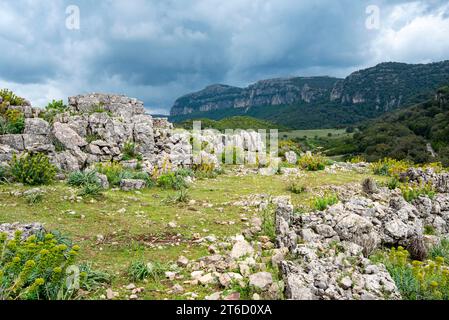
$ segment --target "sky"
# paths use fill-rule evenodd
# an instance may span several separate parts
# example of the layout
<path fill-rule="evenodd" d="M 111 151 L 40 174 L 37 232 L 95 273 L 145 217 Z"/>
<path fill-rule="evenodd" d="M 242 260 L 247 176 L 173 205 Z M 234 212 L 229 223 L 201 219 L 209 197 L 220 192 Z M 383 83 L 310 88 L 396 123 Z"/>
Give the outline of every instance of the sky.
<path fill-rule="evenodd" d="M 369 0 L 118 0 L 0 0 L 0 88 L 8 88 L 31 101 L 34 106 L 42 107 L 55 98 L 66 101 L 69 96 L 94 92 L 119 93 L 142 100 L 152 114 L 167 114 L 176 99 L 211 84 L 220 83 L 238 86 L 246 86 L 259 80 L 278 77 L 326 75 L 344 77 L 354 71 L 388 61 L 412 63 L 425 63 L 449 59 L 449 1 L 434 0 L 420 1 Z"/>

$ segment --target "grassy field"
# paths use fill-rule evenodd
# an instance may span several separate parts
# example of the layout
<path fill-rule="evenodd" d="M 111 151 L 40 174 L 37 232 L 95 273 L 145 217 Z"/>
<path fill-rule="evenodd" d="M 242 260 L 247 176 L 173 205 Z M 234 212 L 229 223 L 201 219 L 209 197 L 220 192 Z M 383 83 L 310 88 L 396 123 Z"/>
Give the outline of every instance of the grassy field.
<path fill-rule="evenodd" d="M 305 138 L 309 139 L 324 138 L 334 137 L 332 138 L 350 137 L 352 134 L 346 133 L 346 129 L 320 129 L 316 130 L 296 130 L 290 131 L 280 132 L 279 136 L 284 138 L 293 139 L 297 138 L 301 139 Z M 331 134 L 331 136 L 328 135 Z"/>
<path fill-rule="evenodd" d="M 252 194 L 291 195 L 294 206 L 301 207 L 307 206 L 317 190 L 328 185 L 342 185 L 361 181 L 368 176 L 351 172 L 332 174 L 324 172 L 307 173 L 297 178 L 278 176 L 267 177 L 258 175 L 237 176 L 228 168 L 225 174 L 215 179 L 197 181 L 189 188 L 189 197 L 196 203 L 184 204 L 175 204 L 167 200 L 171 196 L 176 195 L 177 191 L 166 191 L 156 188 L 141 191 L 127 192 L 116 190 L 109 190 L 99 199 L 82 199 L 74 200 L 77 190 L 61 182 L 41 188 L 45 193 L 43 201 L 31 206 L 20 193 L 31 188 L 18 185 L 0 185 L 0 223 L 19 222 L 23 223 L 42 222 L 48 230 L 59 230 L 81 246 L 80 260 L 93 263 L 94 268 L 110 273 L 114 277 L 110 288 L 120 293 L 119 299 L 128 299 L 129 292 L 123 287 L 132 282 L 127 276 L 126 272 L 132 260 L 157 261 L 167 265 L 175 262 L 182 255 L 194 260 L 207 254 L 207 245 L 193 242 L 196 232 L 202 236 L 215 235 L 219 240 L 232 235 L 240 234 L 249 225 L 241 219 L 261 215 L 255 211 L 232 205 L 232 203 Z M 166 280 L 135 283 L 145 288 L 144 293 L 138 297 L 145 299 L 182 299 L 186 296 L 170 294 L 169 289 L 176 283 L 183 285 L 186 291 L 197 293 L 199 300 L 219 289 L 215 287 L 186 286 L 181 279 L 173 281 Z M 288 187 L 292 179 L 305 186 L 308 191 L 298 195 L 289 192 Z M 87 294 L 86 299 L 96 299 L 105 294 L 105 287 Z M 169 222 L 176 222 L 177 228 L 169 227 Z"/>

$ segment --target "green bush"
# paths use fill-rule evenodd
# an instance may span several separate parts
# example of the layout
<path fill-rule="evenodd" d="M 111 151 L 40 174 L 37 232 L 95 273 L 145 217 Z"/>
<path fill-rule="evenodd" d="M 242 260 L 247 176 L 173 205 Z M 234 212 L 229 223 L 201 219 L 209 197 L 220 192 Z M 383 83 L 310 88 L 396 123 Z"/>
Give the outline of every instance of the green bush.
<path fill-rule="evenodd" d="M 9 105 L 14 106 L 22 106 L 25 101 L 23 98 L 19 97 L 10 90 L 6 89 L 1 89 L 0 92 L 0 97 L 1 97 L 3 101 L 2 104 L 5 105 L 9 103 Z"/>
<path fill-rule="evenodd" d="M 299 167 L 304 170 L 311 171 L 319 171 L 324 170 L 328 162 L 326 158 L 319 154 L 307 154 L 300 158 L 298 162 Z"/>
<path fill-rule="evenodd" d="M 129 141 L 125 143 L 125 144 L 122 151 L 123 155 L 122 159 L 125 161 L 131 160 L 133 159 L 142 160 L 142 155 L 139 154 L 136 150 L 136 144 L 130 141 Z"/>
<path fill-rule="evenodd" d="M 124 170 L 123 166 L 120 164 L 116 162 L 112 162 L 110 163 L 105 164 L 103 163 L 97 164 L 96 168 L 99 173 L 106 175 L 111 186 L 119 186 L 122 179 L 122 174 Z"/>
<path fill-rule="evenodd" d="M 445 263 L 449 265 L 449 239 L 442 239 L 439 244 L 433 247 L 429 251 L 429 257 L 432 259 L 436 259 L 437 257 L 441 257 L 443 258 Z"/>
<path fill-rule="evenodd" d="M 288 187 L 288 190 L 293 193 L 296 194 L 300 194 L 306 191 L 306 188 L 301 184 L 297 182 L 291 182 Z"/>
<path fill-rule="evenodd" d="M 101 136 L 97 134 L 87 134 L 86 138 L 86 142 L 90 143 L 89 144 L 93 142 L 98 140 L 102 140 Z"/>
<path fill-rule="evenodd" d="M 374 262 L 379 262 L 384 264 L 393 279 L 401 294 L 403 299 L 408 300 L 449 300 L 449 271 L 448 267 L 445 263 L 444 257 L 438 256 L 424 262 L 418 261 L 411 261 L 409 252 L 401 247 L 396 248 L 398 249 L 393 248 L 386 252 L 379 253 L 371 258 Z M 439 248 L 434 254 L 438 253 Z"/>
<path fill-rule="evenodd" d="M 45 155 L 41 153 L 33 154 L 29 154 L 27 153 L 18 158 L 15 154 L 10 164 L 11 169 L 11 173 L 15 180 L 19 182 L 23 183 L 27 185 L 45 185 L 50 183 L 54 180 L 56 173 L 56 169 L 54 165 L 50 163 L 49 158 Z"/>
<path fill-rule="evenodd" d="M 96 166 L 96 170 L 100 173 L 106 175 L 111 186 L 119 186 L 121 181 L 124 179 L 138 179 L 146 181 L 147 187 L 152 187 L 156 184 L 152 177 L 148 173 L 134 170 L 126 169 L 119 163 L 116 162 L 106 163 L 101 163 Z"/>
<path fill-rule="evenodd" d="M 112 276 L 105 272 L 93 269 L 91 263 L 84 262 L 79 267 L 81 279 L 80 283 L 80 287 L 84 290 L 91 291 L 100 287 L 106 284 L 110 284 L 112 280 Z"/>
<path fill-rule="evenodd" d="M 60 299 L 67 299 L 71 297 L 76 293 L 74 288 L 69 288 L 66 283 L 67 268 L 74 264 L 75 259 L 78 254 L 79 247 L 58 243 L 53 234 L 45 234 L 43 240 L 34 235 L 25 240 L 22 239 L 21 232 L 17 232 L 13 240 L 8 240 L 6 234 L 0 234 L 0 300 L 35 299 L 51 300 Z"/>
<path fill-rule="evenodd" d="M 25 118 L 23 114 L 23 113 L 18 110 L 8 109 L 3 116 L 0 116 L 0 134 L 19 134 L 23 133 L 25 125 Z"/>
<path fill-rule="evenodd" d="M 131 262 L 127 272 L 129 277 L 131 281 L 141 281 L 149 278 L 154 281 L 158 281 L 162 280 L 165 276 L 165 272 L 168 270 L 167 266 L 159 262 L 152 262 L 146 263 L 141 260 Z"/>
<path fill-rule="evenodd" d="M 374 174 L 378 175 L 395 177 L 398 178 L 401 173 L 406 172 L 408 168 L 412 167 L 413 165 L 412 163 L 404 160 L 399 160 L 388 158 L 383 159 L 371 164 L 371 168 Z"/>
<path fill-rule="evenodd" d="M 42 202 L 44 198 L 44 196 L 42 193 L 36 192 L 37 193 L 32 193 L 27 195 L 25 198 L 26 201 L 28 205 L 34 205 Z"/>
<path fill-rule="evenodd" d="M 401 185 L 399 180 L 396 177 L 392 177 L 387 183 L 387 187 L 391 190 L 393 190 L 397 189 Z"/>
<path fill-rule="evenodd" d="M 167 198 L 166 202 L 169 203 L 175 204 L 180 203 L 186 203 L 190 200 L 190 196 L 188 190 L 184 188 L 182 188 L 179 192 L 179 193 L 173 196 L 171 195 Z"/>
<path fill-rule="evenodd" d="M 50 123 L 53 123 L 55 116 L 68 110 L 68 107 L 64 104 L 63 100 L 54 100 L 48 104 L 45 108 L 45 110 L 41 115 L 41 117 L 45 120 Z"/>
<path fill-rule="evenodd" d="M 77 187 L 81 187 L 85 185 L 92 184 L 100 184 L 100 182 L 97 176 L 95 171 L 88 171 L 80 172 L 82 171 L 77 171 L 69 174 L 69 176 L 67 180 L 67 184 L 71 186 Z"/>
<path fill-rule="evenodd" d="M 79 172 L 74 172 L 69 175 L 67 182 L 70 186 L 81 187 L 81 189 L 78 195 L 84 197 L 96 197 L 100 195 L 103 189 L 100 181 L 95 171 L 86 171 L 82 172 L 78 171 Z"/>
<path fill-rule="evenodd" d="M 79 196 L 84 197 L 97 197 L 101 195 L 102 195 L 103 188 L 102 188 L 100 184 L 94 183 L 92 184 L 87 184 L 82 186 L 82 188 L 78 194 Z"/>
<path fill-rule="evenodd" d="M 313 202 L 313 208 L 319 211 L 323 211 L 327 209 L 328 207 L 338 203 L 339 201 L 337 195 L 333 194 L 329 195 L 326 195 L 323 197 L 316 198 Z"/>
<path fill-rule="evenodd" d="M 401 191 L 404 198 L 407 202 L 411 202 L 421 196 L 426 196 L 432 199 L 433 199 L 436 194 L 436 192 L 432 184 L 430 183 L 416 185 L 418 184 L 411 184 L 407 183 L 409 184 L 404 184 L 400 186 Z"/>
<path fill-rule="evenodd" d="M 292 151 L 296 153 L 296 154 L 300 154 L 302 152 L 301 148 L 299 144 L 292 140 L 280 140 L 279 143 L 278 147 L 279 149 L 279 156 L 283 158 L 284 158 L 286 153 L 290 151 Z"/>
<path fill-rule="evenodd" d="M 188 187 L 187 182 L 186 184 L 185 178 L 175 173 L 166 173 L 168 174 L 161 175 L 157 180 L 157 185 L 162 188 L 165 189 L 169 189 L 180 190 Z"/>
<path fill-rule="evenodd" d="M 9 168 L 0 165 L 0 184 L 7 183 L 11 181 L 11 176 Z"/>

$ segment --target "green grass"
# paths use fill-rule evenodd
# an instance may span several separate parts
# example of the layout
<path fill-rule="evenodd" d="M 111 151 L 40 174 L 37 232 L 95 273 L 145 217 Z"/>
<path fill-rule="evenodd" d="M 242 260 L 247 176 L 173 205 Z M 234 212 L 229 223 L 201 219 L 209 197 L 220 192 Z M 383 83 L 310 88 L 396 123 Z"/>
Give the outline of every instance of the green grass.
<path fill-rule="evenodd" d="M 302 138 L 314 139 L 317 138 L 329 138 L 329 134 L 331 134 L 333 138 L 342 137 L 347 137 L 352 136 L 352 134 L 348 134 L 345 129 L 319 129 L 315 130 L 296 130 L 281 132 L 279 134 L 280 137 L 284 137 L 289 139 Z"/>
<path fill-rule="evenodd" d="M 179 191 L 168 189 L 154 188 L 131 192 L 105 190 L 100 198 L 87 198 L 77 201 L 76 197 L 79 189 L 60 182 L 40 187 L 44 195 L 42 200 L 31 207 L 24 197 L 14 196 L 14 192 L 30 190 L 31 187 L 14 184 L 0 184 L 0 223 L 10 223 L 19 221 L 22 223 L 43 222 L 48 230 L 58 230 L 81 246 L 79 262 L 91 262 L 93 269 L 105 272 L 111 276 L 111 287 L 120 293 L 120 298 L 125 298 L 129 292 L 122 288 L 130 283 L 127 272 L 131 261 L 154 261 L 170 265 L 182 255 L 192 260 L 208 255 L 207 246 L 191 242 L 195 233 L 205 236 L 213 234 L 220 239 L 242 233 L 247 228 L 246 223 L 241 220 L 242 214 L 263 217 L 263 213 L 247 212 L 240 207 L 229 205 L 245 197 L 254 194 L 268 194 L 274 196 L 291 195 L 293 204 L 299 208 L 308 206 L 316 191 L 329 185 L 343 185 L 349 183 L 359 183 L 370 175 L 357 174 L 349 172 L 334 174 L 322 172 L 309 172 L 295 180 L 308 190 L 300 194 L 294 194 L 287 191 L 289 183 L 284 176 L 270 176 L 248 175 L 240 177 L 233 175 L 228 168 L 225 174 L 218 176 L 214 179 L 197 180 L 189 189 L 189 198 L 197 202 L 193 205 L 183 202 L 167 202 L 166 199 L 180 195 Z M 176 283 L 180 284 L 188 291 L 197 293 L 200 300 L 218 290 L 218 287 L 187 286 L 183 284 L 183 280 L 175 282 L 164 279 L 155 282 L 150 277 L 147 282 L 139 281 L 136 285 L 144 287 L 145 291 L 139 297 L 146 299 L 180 299 L 184 296 L 168 294 L 168 290 Z M 272 237 L 272 219 L 265 219 L 264 232 Z M 90 293 L 86 299 L 97 299 L 106 291 L 98 289 Z M 178 227 L 173 229 L 167 225 L 174 220 Z M 104 237 L 103 241 L 96 240 L 99 233 Z M 188 273 L 180 273 L 188 280 Z M 233 224 L 221 224 L 232 220 Z M 202 205 L 211 203 L 212 207 Z"/>

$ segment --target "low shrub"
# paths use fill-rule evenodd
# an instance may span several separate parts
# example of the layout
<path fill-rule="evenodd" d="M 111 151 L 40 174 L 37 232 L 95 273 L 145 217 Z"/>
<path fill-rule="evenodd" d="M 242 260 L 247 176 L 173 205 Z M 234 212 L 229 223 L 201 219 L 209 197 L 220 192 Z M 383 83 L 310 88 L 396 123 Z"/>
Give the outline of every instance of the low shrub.
<path fill-rule="evenodd" d="M 147 187 L 153 187 L 156 183 L 150 174 L 141 171 L 137 171 L 129 169 L 125 169 L 120 163 L 114 162 L 109 163 L 103 163 L 97 164 L 96 169 L 99 173 L 104 174 L 108 179 L 109 184 L 112 186 L 119 186 L 121 181 L 125 179 L 137 179 L 146 181 Z"/>
<path fill-rule="evenodd" d="M 131 141 L 129 141 L 125 143 L 125 144 L 122 151 L 123 157 L 121 158 L 125 161 L 131 160 L 133 159 L 142 160 L 142 156 L 137 152 L 136 144 Z"/>
<path fill-rule="evenodd" d="M 426 235 L 435 235 L 436 233 L 436 232 L 435 228 L 431 225 L 426 225 L 424 226 L 424 230 L 423 234 Z"/>
<path fill-rule="evenodd" d="M 402 194 L 404 198 L 407 202 L 411 202 L 421 196 L 426 196 L 432 199 L 433 199 L 436 194 L 436 192 L 432 184 L 431 183 L 423 184 L 415 184 L 405 183 L 407 184 L 402 184 L 400 187 Z"/>
<path fill-rule="evenodd" d="M 79 172 L 74 172 L 70 174 L 67 181 L 68 185 L 76 187 L 80 187 L 81 189 L 78 195 L 82 197 L 97 197 L 101 195 L 103 189 L 100 181 L 95 171 L 83 171 L 85 172 L 77 171 Z"/>
<path fill-rule="evenodd" d="M 11 176 L 10 169 L 8 167 L 2 166 L 0 164 L 0 184 L 8 183 L 10 182 L 12 177 Z"/>
<path fill-rule="evenodd" d="M 80 287 L 84 290 L 91 291 L 100 287 L 106 284 L 110 284 L 112 280 L 112 276 L 109 273 L 94 269 L 91 263 L 86 262 L 79 265 L 80 277 Z"/>
<path fill-rule="evenodd" d="M 54 119 L 58 114 L 66 112 L 69 108 L 64 104 L 63 100 L 53 100 L 45 107 L 45 111 L 39 116 L 48 122 L 53 124 L 54 120 Z"/>
<path fill-rule="evenodd" d="M 108 178 L 108 182 L 109 182 L 111 186 L 119 186 L 122 179 L 122 174 L 124 170 L 123 166 L 119 163 L 115 162 L 110 162 L 112 163 L 101 163 L 97 164 L 96 168 L 99 173 L 103 174 Z"/>
<path fill-rule="evenodd" d="M 83 197 L 98 197 L 102 195 L 103 188 L 102 188 L 100 184 L 96 183 L 92 183 L 94 184 L 89 184 L 83 185 L 81 189 L 78 193 L 78 196 Z"/>
<path fill-rule="evenodd" d="M 288 190 L 293 193 L 296 194 L 300 194 L 305 192 L 306 190 L 306 188 L 301 184 L 297 182 L 291 182 L 288 187 Z"/>
<path fill-rule="evenodd" d="M 401 185 L 400 181 L 395 177 L 391 177 L 387 182 L 386 185 L 390 190 L 394 190 L 400 187 Z"/>
<path fill-rule="evenodd" d="M 24 104 L 25 100 L 22 98 L 16 95 L 15 93 L 10 90 L 6 89 L 1 89 L 0 92 L 0 96 L 2 99 L 3 100 L 2 105 L 8 105 L 6 104 L 13 106 L 21 106 Z"/>
<path fill-rule="evenodd" d="M 90 184 L 100 184 L 100 182 L 97 176 L 95 171 L 88 171 L 80 172 L 82 171 L 77 171 L 69 174 L 67 181 L 67 184 L 74 187 L 79 187 Z"/>
<path fill-rule="evenodd" d="M 25 198 L 26 201 L 28 205 L 34 205 L 42 202 L 44 198 L 44 196 L 42 193 L 36 192 L 37 193 L 32 193 L 27 195 Z"/>
<path fill-rule="evenodd" d="M 302 152 L 301 147 L 299 144 L 292 140 L 280 140 L 279 143 L 278 147 L 279 149 L 279 157 L 285 158 L 285 154 L 290 151 L 292 151 L 296 153 L 296 154 L 300 154 Z"/>
<path fill-rule="evenodd" d="M 0 300 L 37 299 L 49 300 L 64 299 L 70 299 L 76 292 L 76 288 L 72 288 L 68 286 L 66 281 L 69 267 L 73 265 L 79 250 L 79 246 L 69 246 L 58 242 L 54 235 L 50 233 L 44 235 L 43 240 L 34 235 L 25 240 L 22 239 L 22 233 L 18 231 L 13 240 L 8 240 L 6 234 L 0 234 Z"/>
<path fill-rule="evenodd" d="M 28 153 L 18 157 L 14 155 L 10 163 L 11 170 L 11 174 L 16 181 L 29 185 L 35 186 L 36 185 L 45 185 L 50 183 L 54 180 L 56 173 L 56 169 L 54 165 L 50 163 L 49 158 L 45 155 L 41 153 L 33 154 L 28 154 Z"/>
<path fill-rule="evenodd" d="M 407 171 L 407 169 L 413 166 L 413 163 L 403 160 L 399 160 L 388 158 L 383 159 L 371 164 L 371 169 L 373 173 L 377 175 L 388 176 L 399 178 L 400 174 Z"/>
<path fill-rule="evenodd" d="M 360 156 L 355 156 L 349 159 L 347 162 L 354 164 L 363 163 L 367 162 L 367 161 L 364 157 L 359 155 Z"/>
<path fill-rule="evenodd" d="M 430 258 L 434 260 L 438 257 L 442 257 L 444 260 L 445 264 L 449 264 L 449 239 L 445 238 L 447 239 L 442 239 L 438 245 L 434 246 L 430 249 L 428 254 Z"/>
<path fill-rule="evenodd" d="M 188 190 L 184 188 L 182 188 L 176 195 L 168 197 L 166 202 L 174 204 L 181 203 L 185 203 L 189 202 L 190 198 L 190 196 Z"/>
<path fill-rule="evenodd" d="M 87 134 L 86 138 L 86 142 L 90 143 L 89 144 L 93 142 L 98 140 L 102 140 L 101 136 L 97 134 Z"/>
<path fill-rule="evenodd" d="M 162 188 L 165 189 L 169 189 L 180 190 L 188 187 L 184 177 L 180 176 L 175 173 L 166 173 L 168 174 L 161 175 L 157 180 L 157 185 Z"/>
<path fill-rule="evenodd" d="M 3 116 L 1 114 L 0 117 L 0 134 L 19 134 L 23 133 L 25 125 L 25 118 L 23 114 L 23 113 L 18 110 L 17 110 L 10 109 L 5 112 Z"/>
<path fill-rule="evenodd" d="M 195 172 L 192 169 L 188 168 L 181 168 L 176 171 L 176 175 L 185 178 L 189 177 L 193 177 L 195 176 Z"/>
<path fill-rule="evenodd" d="M 301 169 L 309 171 L 319 171 L 324 170 L 327 164 L 328 164 L 328 160 L 323 156 L 320 154 L 306 154 L 299 159 L 298 164 Z"/>
<path fill-rule="evenodd" d="M 319 211 L 323 211 L 327 209 L 328 207 L 338 203 L 339 201 L 338 196 L 334 194 L 329 194 L 331 195 L 326 195 L 322 197 L 317 198 L 313 200 L 313 208 Z"/>
<path fill-rule="evenodd" d="M 401 294 L 403 299 L 408 300 L 449 300 L 449 270 L 443 257 L 438 256 L 424 262 L 418 261 L 411 261 L 409 252 L 401 247 L 397 247 L 385 252 L 380 253 L 372 257 L 372 261 L 383 263 L 393 279 Z"/>
<path fill-rule="evenodd" d="M 132 262 L 131 263 L 127 272 L 128 276 L 131 281 L 141 281 L 145 279 L 150 279 L 157 282 L 161 280 L 165 277 L 165 273 L 168 269 L 167 265 L 155 261 L 147 263 L 141 260 L 137 260 Z"/>

